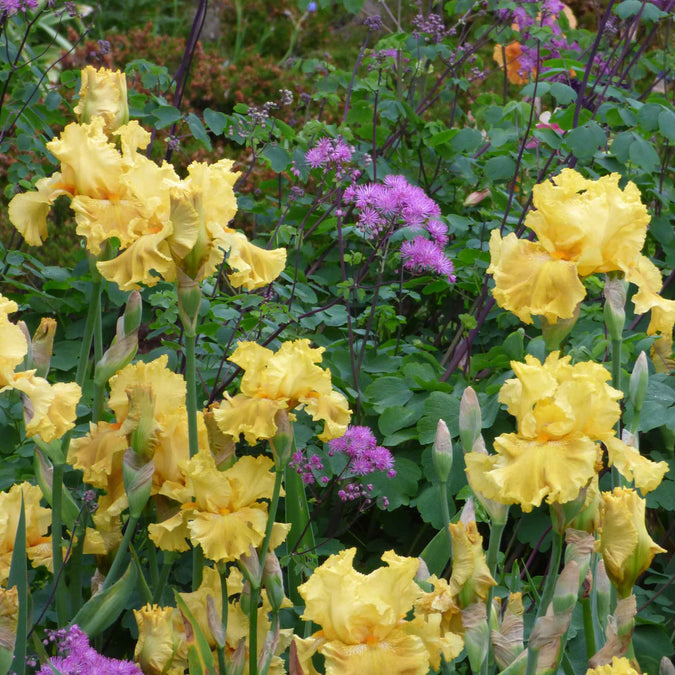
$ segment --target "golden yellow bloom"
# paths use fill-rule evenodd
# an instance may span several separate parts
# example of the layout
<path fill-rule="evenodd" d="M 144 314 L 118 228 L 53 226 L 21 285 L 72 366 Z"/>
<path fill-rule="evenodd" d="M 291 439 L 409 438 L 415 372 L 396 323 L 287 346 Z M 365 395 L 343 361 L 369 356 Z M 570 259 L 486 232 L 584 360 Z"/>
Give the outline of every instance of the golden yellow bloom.
<path fill-rule="evenodd" d="M 655 554 L 665 551 L 650 538 L 645 525 L 645 515 L 646 503 L 635 490 L 624 488 L 616 488 L 611 492 L 601 492 L 603 501 L 601 514 L 602 522 L 598 544 L 598 549 L 602 554 L 608 575 L 622 599 L 629 596 L 638 577 L 648 569 Z"/>
<path fill-rule="evenodd" d="M 614 437 L 609 437 L 605 442 L 608 452 L 609 465 L 615 466 L 621 475 L 628 480 L 632 480 L 644 495 L 659 486 L 668 470 L 668 463 L 664 461 L 654 462 L 641 455 L 638 449 Z"/>
<path fill-rule="evenodd" d="M 108 135 L 129 121 L 127 94 L 127 84 L 125 74 L 119 71 L 104 68 L 96 69 L 88 65 L 81 72 L 80 100 L 74 110 L 80 122 L 88 122 L 96 116 L 101 116 L 105 121 L 105 130 Z"/>
<path fill-rule="evenodd" d="M 439 663 L 441 652 L 447 661 L 455 658 L 462 649 L 462 639 L 453 633 L 441 633 L 439 614 L 426 621 L 420 617 L 407 621 L 406 616 L 423 593 L 413 580 L 420 562 L 416 558 L 401 557 L 390 551 L 381 556 L 387 566 L 365 575 L 353 570 L 354 548 L 328 558 L 299 589 L 306 606 L 303 619 L 313 621 L 321 626 L 321 630 L 305 640 L 295 637 L 298 654 L 305 673 L 311 674 L 316 672 L 311 663 L 311 656 L 316 650 L 326 658 L 326 674 L 343 675 L 358 673 L 389 673 L 393 675 L 426 675 L 430 666 Z"/>
<path fill-rule="evenodd" d="M 193 614 L 211 649 L 215 650 L 217 645 L 207 613 L 207 599 L 211 596 L 216 617 L 222 616 L 222 602 L 221 581 L 219 573 L 214 568 L 204 567 L 202 583 L 196 592 L 179 594 Z M 237 647 L 243 638 L 246 645 L 246 653 L 248 654 L 249 620 L 248 616 L 241 607 L 239 601 L 233 599 L 228 604 L 228 617 L 225 638 L 225 652 L 226 662 L 230 661 Z M 262 606 L 258 607 L 257 628 L 257 641 L 259 658 L 263 651 L 266 637 L 271 627 L 269 616 L 271 607 L 264 591 L 262 592 Z M 287 648 L 291 638 L 292 630 L 282 629 L 268 672 L 272 675 L 282 675 L 285 671 L 282 660 L 279 655 Z M 239 596 L 243 588 L 241 572 L 234 566 L 228 574 L 227 585 L 228 597 Z M 248 657 L 247 655 L 244 675 L 248 672 Z"/>
<path fill-rule="evenodd" d="M 190 539 L 194 546 L 201 545 L 206 557 L 217 562 L 231 561 L 248 552 L 250 546 L 257 548 L 262 542 L 267 521 L 267 502 L 260 500 L 271 499 L 275 477 L 270 470 L 273 464 L 267 457 L 242 457 L 230 468 L 222 472 L 217 469 L 213 456 L 207 451 L 201 451 L 182 466 L 186 484 L 185 489 L 175 490 L 167 485 L 162 488 L 161 493 L 183 502 L 179 512 L 163 522 L 149 526 L 150 537 L 157 546 L 166 550 L 188 550 L 186 539 Z M 270 546 L 272 550 L 282 542 L 290 526 L 275 522 Z"/>
<path fill-rule="evenodd" d="M 231 285 L 251 290 L 269 284 L 284 270 L 286 258 L 285 248 L 268 251 L 252 245 L 244 235 L 228 226 L 237 209 L 233 186 L 239 174 L 232 171 L 232 160 L 222 160 L 213 165 L 193 162 L 188 169 L 188 177 L 182 181 L 169 163 L 158 165 L 142 153 L 149 143 L 150 135 L 135 120 L 116 128 L 111 134 L 119 139 L 120 150 L 109 137 L 106 116 L 92 115 L 88 123 L 68 125 L 58 137 L 46 146 L 61 163 L 61 172 L 37 181 L 35 191 L 17 195 L 10 201 L 9 218 L 30 245 L 40 245 L 48 233 L 46 220 L 50 207 L 58 196 L 64 194 L 70 197 L 77 224 L 77 233 L 86 238 L 88 250 L 97 257 L 106 242 L 113 239 L 119 242 L 119 252 L 114 258 L 96 263 L 104 278 L 117 283 L 124 290 L 138 289 L 140 284 L 153 287 L 160 279 L 175 281 L 179 268 L 192 279 L 201 280 L 212 274 L 228 252 Z M 91 88 L 93 82 L 91 73 L 82 80 Z"/>
<path fill-rule="evenodd" d="M 573 169 L 563 169 L 559 175 L 533 187 L 533 202 L 536 210 L 529 212 L 524 223 L 537 234 L 537 241 L 518 240 L 513 233 L 502 239 L 498 231 L 493 231 L 490 243 L 492 260 L 488 271 L 494 275 L 495 283 L 494 296 L 500 306 L 513 312 L 524 322 L 531 323 L 533 314 L 543 316 L 550 323 L 572 317 L 577 304 L 585 297 L 585 291 L 579 279 L 597 273 L 616 271 L 628 272 L 640 258 L 650 217 L 641 201 L 639 189 L 630 181 L 623 189 L 619 188 L 620 174 L 612 174 L 594 181 L 585 179 Z"/>
<path fill-rule="evenodd" d="M 68 461 L 73 467 L 83 471 L 85 482 L 107 491 L 109 496 L 117 491 L 112 486 L 124 487 L 121 478 L 122 458 L 129 444 L 128 436 L 135 428 L 135 421 L 129 414 L 129 399 L 134 390 L 151 388 L 154 398 L 154 413 L 155 431 L 153 460 L 155 465 L 152 493 L 156 494 L 166 482 L 183 485 L 184 478 L 178 466 L 189 459 L 189 451 L 185 397 L 186 387 L 184 379 L 167 368 L 168 357 L 163 355 L 150 363 L 140 362 L 128 365 L 110 379 L 110 395 L 108 404 L 115 415 L 116 423 L 101 422 L 91 425 L 89 433 L 85 436 L 71 441 L 68 454 Z M 204 448 L 209 447 L 201 413 L 198 417 L 199 445 Z"/>
<path fill-rule="evenodd" d="M 184 632 L 180 630 L 180 616 L 175 608 L 155 605 L 146 605 L 139 610 L 134 610 L 134 614 L 138 627 L 139 635 L 134 654 L 134 658 L 139 664 L 146 675 L 183 675 L 188 665 L 187 656 L 187 645 Z"/>
<path fill-rule="evenodd" d="M 9 321 L 8 315 L 17 311 L 17 304 L 0 295 L 0 392 L 10 389 L 21 391 L 23 395 L 25 428 L 28 436 L 40 435 L 43 441 L 50 442 L 60 437 L 73 426 L 76 415 L 76 407 L 81 395 L 80 387 L 74 383 L 57 383 L 51 386 L 47 380 L 36 375 L 36 370 L 15 372 L 15 368 L 22 363 L 28 352 L 28 342 L 20 328 Z"/>
<path fill-rule="evenodd" d="M 240 387 L 241 393 L 231 397 L 227 395 L 218 408 L 213 409 L 215 419 L 222 432 L 237 439 L 243 433 L 248 443 L 273 437 L 277 429 L 273 418 L 278 410 L 303 408 L 316 420 L 325 420 L 324 431 L 318 437 L 324 441 L 344 435 L 351 416 L 346 399 L 343 395 L 333 390 L 330 371 L 318 367 L 324 348 L 311 348 L 307 339 L 283 343 L 277 353 L 251 342 L 242 342 L 228 359 L 241 367 L 244 371 Z"/>
<path fill-rule="evenodd" d="M 181 613 L 177 608 L 148 605 L 134 612 L 139 629 L 139 638 L 134 655 L 146 674 L 183 675 L 183 669 L 187 667 L 188 642 Z M 194 617 L 210 648 L 215 652 L 217 644 L 209 619 L 208 604 L 212 604 L 212 617 L 218 617 L 218 622 L 222 614 L 221 576 L 214 568 L 204 567 L 202 583 L 195 592 L 179 594 Z M 247 644 L 249 635 L 249 620 L 236 599 L 228 603 L 228 617 L 225 638 L 225 653 L 226 663 L 230 662 L 235 650 L 242 640 Z M 263 591 L 263 601 L 258 610 L 258 643 L 259 656 L 263 653 L 266 638 L 271 628 L 271 623 L 268 616 L 271 608 Z M 268 672 L 272 675 L 283 675 L 285 671 L 280 654 L 287 648 L 291 638 L 291 631 L 282 629 Z M 236 567 L 229 572 L 227 583 L 228 597 L 237 596 L 242 592 L 242 576 Z M 249 673 L 247 662 L 243 674 Z"/>
<path fill-rule="evenodd" d="M 629 659 L 625 657 L 618 657 L 614 656 L 611 664 L 608 664 L 594 668 L 591 668 L 586 671 L 586 675 L 639 675 L 638 671 L 633 667 Z"/>
<path fill-rule="evenodd" d="M 602 365 L 591 362 L 583 362 L 572 365 L 570 356 L 560 358 L 558 352 L 552 352 L 543 364 L 531 356 L 525 356 L 525 363 L 511 362 L 516 377 L 505 382 L 498 398 L 518 420 L 518 433 L 502 434 L 494 440 L 496 455 L 486 455 L 475 452 L 466 454 L 467 473 L 473 486 L 484 496 L 506 504 L 519 503 L 526 512 L 539 505 L 544 498 L 549 502 L 564 503 L 573 500 L 595 475 L 601 452 L 598 442 L 604 442 L 610 449 L 610 460 L 629 478 L 635 478 L 642 490 L 655 487 L 655 477 L 651 470 L 643 469 L 643 464 L 635 471 L 636 462 L 630 463 L 632 449 L 615 436 L 614 426 L 620 416 L 619 400 L 623 394 L 606 384 L 611 376 Z M 653 471 L 660 472 L 662 467 L 654 464 Z"/>
<path fill-rule="evenodd" d="M 30 436 L 39 435 L 43 441 L 48 442 L 60 438 L 69 430 L 74 427 L 74 421 L 76 417 L 76 407 L 81 397 L 81 388 L 75 383 L 56 383 L 52 385 L 45 379 L 34 375 L 34 370 L 16 373 L 12 387 L 24 393 L 24 414 L 26 434 Z"/>
<path fill-rule="evenodd" d="M 40 507 L 40 502 L 42 495 L 40 488 L 26 482 L 12 486 L 9 491 L 0 493 L 0 584 L 4 584 L 8 578 L 15 541 L 21 506 L 21 499 L 23 494 L 26 523 L 26 538 L 27 554 L 34 566 L 44 565 L 52 572 L 51 537 L 46 536 L 51 522 L 51 509 Z"/>

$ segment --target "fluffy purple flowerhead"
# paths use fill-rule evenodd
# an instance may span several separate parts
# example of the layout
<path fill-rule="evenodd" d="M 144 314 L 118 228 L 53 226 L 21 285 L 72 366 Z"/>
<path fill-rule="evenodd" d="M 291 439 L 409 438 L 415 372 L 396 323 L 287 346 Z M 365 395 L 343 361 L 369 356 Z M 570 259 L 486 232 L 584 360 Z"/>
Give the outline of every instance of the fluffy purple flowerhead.
<path fill-rule="evenodd" d="M 80 675 L 84 673 L 89 673 L 99 675 L 143 675 L 138 665 L 132 662 L 108 658 L 99 654 L 90 646 L 88 637 L 77 625 L 51 632 L 47 641 L 56 643 L 58 656 L 54 657 L 38 671 L 37 675 L 53 675 L 52 665 L 63 675 Z"/>
<path fill-rule="evenodd" d="M 443 252 L 440 246 L 433 241 L 428 240 L 422 236 L 417 236 L 413 240 L 405 241 L 401 247 L 401 259 L 404 268 L 414 272 L 429 272 L 438 274 L 446 277 L 451 283 L 457 279 L 453 273 L 454 267 L 452 262 Z"/>

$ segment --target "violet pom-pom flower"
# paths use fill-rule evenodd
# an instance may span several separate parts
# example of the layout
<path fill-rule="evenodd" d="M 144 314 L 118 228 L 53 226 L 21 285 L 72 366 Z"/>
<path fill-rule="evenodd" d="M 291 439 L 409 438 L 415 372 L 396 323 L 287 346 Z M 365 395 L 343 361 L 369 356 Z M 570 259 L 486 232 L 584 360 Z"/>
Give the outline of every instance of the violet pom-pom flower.
<path fill-rule="evenodd" d="M 454 282 L 456 278 L 453 273 L 454 267 L 452 261 L 444 254 L 442 250 L 435 242 L 428 240 L 421 236 L 417 236 L 412 240 L 404 242 L 401 247 L 401 257 L 404 268 L 416 272 L 434 272 L 438 274 L 446 276 L 450 282 Z"/>
<path fill-rule="evenodd" d="M 103 656 L 90 646 L 88 637 L 77 625 L 51 632 L 48 641 L 57 643 L 58 656 L 54 657 L 38 671 L 37 675 L 51 675 L 55 672 L 52 666 L 63 675 L 80 675 L 84 673 L 100 675 L 143 675 L 139 666 L 133 662 L 114 659 Z"/>

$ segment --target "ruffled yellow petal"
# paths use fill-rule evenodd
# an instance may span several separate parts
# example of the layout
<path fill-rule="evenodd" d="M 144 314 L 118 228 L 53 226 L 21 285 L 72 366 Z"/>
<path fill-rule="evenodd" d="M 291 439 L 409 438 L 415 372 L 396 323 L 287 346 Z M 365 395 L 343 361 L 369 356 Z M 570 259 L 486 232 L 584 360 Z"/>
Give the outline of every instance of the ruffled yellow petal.
<path fill-rule="evenodd" d="M 581 489 L 593 478 L 598 451 L 596 444 L 586 436 L 579 435 L 567 437 L 563 440 L 551 440 L 542 443 L 522 438 L 515 434 L 503 434 L 495 439 L 496 455 L 484 455 L 477 453 L 466 454 L 466 470 L 477 490 L 487 497 L 505 504 L 519 503 L 524 512 L 530 512 L 534 506 L 539 506 L 544 498 L 550 503 L 556 502 L 563 503 L 576 499 Z"/>
<path fill-rule="evenodd" d="M 588 180 L 573 169 L 563 169 L 561 173 L 552 179 L 537 185 L 533 188 L 533 202 L 536 210 L 528 213 L 525 223 L 535 232 L 541 245 L 551 254 L 562 259 L 576 262 L 580 276 L 584 277 L 594 273 L 626 270 L 640 254 L 646 238 L 646 232 L 650 217 L 635 184 L 628 182 L 623 190 L 619 188 L 620 174 L 613 174 L 594 180 Z"/>
<path fill-rule="evenodd" d="M 62 183 L 65 189 L 72 194 L 86 195 L 96 199 L 108 199 L 113 195 L 119 195 L 121 191 L 120 182 L 122 168 L 122 157 L 113 144 L 109 142 L 104 130 L 105 122 L 103 118 L 97 116 L 88 124 L 68 124 L 59 137 L 47 143 L 47 147 L 54 156 L 61 161 Z"/>
<path fill-rule="evenodd" d="M 58 196 L 65 194 L 72 196 L 71 187 L 63 182 L 61 173 L 57 172 L 48 177 L 40 178 L 35 185 L 35 190 L 15 195 L 10 202 L 8 212 L 9 220 L 24 238 L 27 244 L 34 246 L 42 245 L 48 234 L 47 223 L 47 216 L 52 205 Z"/>
<path fill-rule="evenodd" d="M 127 366 L 110 379 L 110 391 L 109 406 L 114 411 L 118 421 L 125 419 L 128 414 L 129 404 L 126 392 L 129 388 L 141 386 L 148 386 L 152 388 L 155 399 L 155 415 L 161 418 L 173 415 L 178 410 L 184 409 L 185 405 L 186 386 L 185 381 L 181 375 L 174 373 L 167 368 L 168 356 L 165 354 L 150 362 L 138 362 Z"/>
<path fill-rule="evenodd" d="M 431 668 L 435 671 L 440 670 L 442 656 L 448 664 L 460 654 L 464 646 L 464 641 L 460 634 L 452 632 L 444 632 L 441 628 L 441 614 L 432 614 L 425 618 L 417 616 L 404 624 L 404 629 L 407 634 L 419 637 L 424 644 L 428 654 Z"/>
<path fill-rule="evenodd" d="M 233 397 L 226 396 L 218 407 L 213 408 L 214 419 L 222 432 L 238 439 L 242 433 L 248 443 L 255 444 L 258 439 L 266 439 L 271 438 L 275 435 L 277 428 L 274 419 L 277 412 L 287 407 L 286 401 L 263 398 L 250 398 L 242 394 L 238 394 Z"/>
<path fill-rule="evenodd" d="M 250 546 L 257 548 L 263 540 L 267 519 L 266 508 L 262 505 L 255 507 L 243 507 L 230 514 L 222 514 L 203 512 L 196 512 L 188 524 L 190 538 L 194 545 L 201 545 L 206 558 L 219 562 L 227 562 L 237 559 L 249 551 Z"/>
<path fill-rule="evenodd" d="M 108 483 L 108 478 L 112 472 L 113 463 L 117 455 L 123 455 L 128 446 L 127 438 L 120 430 L 119 425 L 105 422 L 100 422 L 96 424 L 90 423 L 89 433 L 85 436 L 72 440 L 69 446 L 67 460 L 69 464 L 83 472 L 84 481 L 92 486 L 105 489 Z"/>
<path fill-rule="evenodd" d="M 640 256 L 635 265 L 629 269 L 626 275 L 627 279 L 638 286 L 638 292 L 632 297 L 636 313 L 641 314 L 651 310 L 651 319 L 647 331 L 648 335 L 659 335 L 658 339 L 653 346 L 651 355 L 657 372 L 668 372 L 675 367 L 675 362 L 673 358 L 673 328 L 675 324 L 675 300 L 665 299 L 659 295 L 662 285 L 662 278 L 659 269 L 646 257 Z"/>
<path fill-rule="evenodd" d="M 245 370 L 241 382 L 241 393 L 233 397 L 226 396 L 218 408 L 213 408 L 214 418 L 222 432 L 236 438 L 243 433 L 249 444 L 260 438 L 270 438 L 276 433 L 275 414 L 279 410 L 305 406 L 309 414 L 316 420 L 324 419 L 326 423 L 320 439 L 325 440 L 343 436 L 351 416 L 346 399 L 332 388 L 330 371 L 319 366 L 324 348 L 311 348 L 307 339 L 283 343 L 277 353 L 251 342 L 240 343 L 229 359 Z"/>
<path fill-rule="evenodd" d="M 379 641 L 385 641 L 422 593 L 413 580 L 420 562 L 416 559 L 397 556 L 389 551 L 382 557 L 389 567 L 379 569 L 366 576 L 354 570 L 352 564 L 356 549 L 349 549 L 328 558 L 299 589 L 306 605 L 303 618 L 314 621 L 322 626 L 323 633 L 328 641 L 336 641 L 352 645 L 365 645 Z"/>
<path fill-rule="evenodd" d="M 146 130 L 135 120 L 131 120 L 126 124 L 116 129 L 112 135 L 119 137 L 123 158 L 129 163 L 135 163 L 139 160 L 138 150 L 145 150 L 149 144 L 151 139 L 151 134 Z"/>
<path fill-rule="evenodd" d="M 40 488 L 25 482 L 11 486 L 10 491 L 0 493 L 0 584 L 5 584 L 8 578 L 9 572 L 21 507 L 21 502 L 23 497 L 26 528 L 26 542 L 28 556 L 35 566 L 45 565 L 52 570 L 51 545 L 51 538 L 46 536 L 51 522 L 51 510 L 40 506 L 42 495 Z"/>
<path fill-rule="evenodd" d="M 245 235 L 239 232 L 223 232 L 219 242 L 228 254 L 228 266 L 234 271 L 227 276 L 233 287 L 237 288 L 242 287 L 248 291 L 255 290 L 271 283 L 285 270 L 287 250 L 282 248 L 269 250 L 263 249 L 249 242 Z"/>
<path fill-rule="evenodd" d="M 544 316 L 549 323 L 554 323 L 559 319 L 571 318 L 574 314 L 576 307 L 585 297 L 586 292 L 579 278 L 575 263 L 553 257 L 538 243 L 519 239 L 512 233 L 502 239 L 498 230 L 493 230 L 490 241 L 491 262 L 488 272 L 493 274 L 495 285 L 493 295 L 499 306 L 512 312 L 525 323 L 532 323 L 532 315 Z"/>
<path fill-rule="evenodd" d="M 138 238 L 135 242 L 112 260 L 97 263 L 97 267 L 102 276 L 109 281 L 115 282 L 124 291 L 139 290 L 141 284 L 152 287 L 162 280 L 169 281 L 174 281 L 176 276 L 175 264 L 170 254 L 165 231 L 154 234 L 148 234 Z"/>
<path fill-rule="evenodd" d="M 325 420 L 324 430 L 318 436 L 319 440 L 326 442 L 332 439 L 342 437 L 345 433 L 351 419 L 351 413 L 347 400 L 340 392 L 332 391 L 326 395 L 310 395 L 306 398 L 299 401 L 305 404 L 305 410 L 311 415 L 314 420 Z"/>
<path fill-rule="evenodd" d="M 423 640 L 418 636 L 410 635 L 400 629 L 391 631 L 384 642 L 375 641 L 356 644 L 347 644 L 336 640 L 324 642 L 317 650 L 326 658 L 326 675 L 352 675 L 358 673 L 386 673 L 390 675 L 427 675 L 430 664 L 429 653 Z"/>
<path fill-rule="evenodd" d="M 633 481 L 643 494 L 650 492 L 660 485 L 664 476 L 669 471 L 668 463 L 664 461 L 654 462 L 641 455 L 638 450 L 615 437 L 609 437 L 604 441 L 608 451 L 609 465 L 615 466 L 621 475 L 629 481 Z"/>
<path fill-rule="evenodd" d="M 76 408 L 81 396 L 81 389 L 76 383 L 58 383 L 51 385 L 43 378 L 34 375 L 34 371 L 26 371 L 15 374 L 13 387 L 23 392 L 28 399 L 24 401 L 24 414 L 26 434 L 29 436 L 40 435 L 43 441 L 48 442 L 62 437 L 69 429 L 73 428 L 76 416 Z"/>
<path fill-rule="evenodd" d="M 258 363 L 258 368 L 263 367 L 257 374 L 257 394 L 262 393 L 271 397 L 300 401 L 317 394 L 329 394 L 332 390 L 330 371 L 323 369 L 316 364 L 321 363 L 324 347 L 312 348 L 308 339 L 284 342 L 276 353 L 271 355 L 264 364 Z M 248 382 L 242 381 L 244 393 L 253 388 Z M 232 360 L 239 349 L 247 349 L 247 343 L 242 343 L 234 353 Z"/>
<path fill-rule="evenodd" d="M 185 517 L 183 512 L 179 512 L 173 516 L 159 523 L 148 525 L 148 529 L 149 537 L 157 547 L 163 550 L 184 552 L 190 549 L 188 539 L 190 534 Z"/>
<path fill-rule="evenodd" d="M 226 159 L 222 159 L 211 166 L 205 163 L 194 162 L 188 166 L 188 176 L 185 181 L 186 186 L 195 196 L 200 212 L 201 218 L 204 222 L 215 223 L 226 228 L 237 212 L 237 203 L 233 188 L 236 181 L 241 174 L 232 170 L 234 161 Z"/>

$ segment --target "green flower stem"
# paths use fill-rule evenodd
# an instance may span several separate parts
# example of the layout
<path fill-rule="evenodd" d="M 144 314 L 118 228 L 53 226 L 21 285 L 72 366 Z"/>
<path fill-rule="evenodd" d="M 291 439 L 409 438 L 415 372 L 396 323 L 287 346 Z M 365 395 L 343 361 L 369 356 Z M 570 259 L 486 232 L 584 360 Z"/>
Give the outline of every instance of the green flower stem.
<path fill-rule="evenodd" d="M 257 660 L 257 624 L 258 610 L 259 588 L 255 589 L 251 588 L 251 602 L 249 610 L 249 675 L 258 675 Z"/>
<path fill-rule="evenodd" d="M 229 604 L 227 584 L 227 569 L 225 565 L 221 563 L 218 567 L 221 583 L 221 589 L 222 609 L 221 618 L 224 635 L 226 634 L 228 619 L 228 614 Z M 225 658 L 225 644 L 222 647 L 218 645 L 217 650 L 219 672 L 222 675 L 228 675 L 228 670 Z"/>
<path fill-rule="evenodd" d="M 98 320 L 99 326 L 100 324 L 101 291 L 102 287 L 102 279 L 100 276 L 92 281 L 91 290 L 92 297 L 88 309 L 84 332 L 81 345 L 80 356 L 77 367 L 76 374 L 76 383 L 82 388 L 86 375 L 94 330 Z"/>
<path fill-rule="evenodd" d="M 622 339 L 611 339 L 611 364 L 612 384 L 613 388 L 621 391 L 621 359 Z M 620 487 L 622 484 L 621 477 L 616 467 L 612 466 L 611 471 L 612 483 L 612 487 Z M 617 438 L 621 438 L 621 422 L 619 418 L 616 425 Z"/>
<path fill-rule="evenodd" d="M 175 553 L 166 550 L 163 554 L 162 568 L 158 582 L 154 587 L 153 599 L 152 600 L 153 604 L 157 603 L 161 604 L 161 596 L 166 584 L 175 559 Z"/>
<path fill-rule="evenodd" d="M 548 606 L 552 599 L 556 583 L 558 576 L 563 546 L 563 533 L 558 533 L 552 530 L 552 547 L 550 559 L 550 566 L 545 581 L 537 613 L 537 618 L 544 615 Z M 538 661 L 539 649 L 528 646 L 528 654 L 526 675 L 535 675 Z"/>
<path fill-rule="evenodd" d="M 83 522 L 76 522 L 76 527 L 73 536 L 76 536 L 76 541 L 72 549 L 71 554 L 68 559 L 68 567 L 70 584 L 69 588 L 70 594 L 70 608 L 72 615 L 76 614 L 82 606 L 82 588 L 80 580 L 85 576 L 81 571 L 82 565 L 82 559 L 86 528 L 87 519 L 84 514 L 80 514 Z"/>
<path fill-rule="evenodd" d="M 101 588 L 101 592 L 107 590 L 113 583 L 119 579 L 126 557 L 127 552 L 130 548 L 130 544 L 138 522 L 140 518 L 130 515 L 127 524 L 122 541 L 117 551 L 111 567 Z"/>
<path fill-rule="evenodd" d="M 55 587 L 54 592 L 56 605 L 57 621 L 59 627 L 65 626 L 68 622 L 67 600 L 66 598 L 67 590 L 65 577 L 63 573 L 62 540 L 62 517 L 63 479 L 65 468 L 65 463 L 56 463 L 53 468 L 52 491 L 52 520 L 51 524 L 52 540 L 52 551 Z"/>
<path fill-rule="evenodd" d="M 489 542 L 486 562 L 491 576 L 495 578 L 499 552 L 502 538 L 506 523 L 493 523 L 491 525 Z M 486 675 L 489 671 L 489 665 L 492 658 L 493 647 L 491 640 L 488 643 L 488 652 L 483 662 L 481 669 L 481 675 Z M 489 625 L 494 593 L 494 588 L 492 585 L 488 590 L 487 601 L 486 599 L 488 625 Z"/>
<path fill-rule="evenodd" d="M 596 652 L 596 647 L 594 627 L 595 623 L 593 617 L 592 598 L 593 597 L 590 596 L 582 598 L 583 621 L 586 647 L 586 653 L 589 660 Z"/>
<path fill-rule="evenodd" d="M 188 423 L 189 452 L 191 457 L 197 454 L 198 450 L 197 404 L 196 383 L 196 364 L 195 355 L 196 335 L 186 330 L 185 337 L 186 363 L 186 383 L 187 389 L 186 400 Z"/>
<path fill-rule="evenodd" d="M 105 385 L 101 386 L 95 383 L 94 382 L 93 389 L 92 420 L 95 423 L 100 420 L 103 408 L 104 399 Z"/>
<path fill-rule="evenodd" d="M 265 534 L 260 551 L 260 558 L 261 570 L 264 566 L 264 561 L 269 550 L 269 546 L 278 508 L 280 495 L 284 472 L 283 468 L 275 470 L 275 482 L 271 501 L 268 514 L 268 519 Z"/>
<path fill-rule="evenodd" d="M 441 503 L 441 509 L 444 526 L 450 547 L 450 551 L 452 551 L 452 540 L 449 528 L 450 522 L 450 517 L 447 490 L 447 480 L 445 481 L 440 481 Z"/>
<path fill-rule="evenodd" d="M 249 675 L 257 675 L 257 624 L 258 604 L 260 597 L 261 579 L 265 561 L 267 555 L 278 508 L 284 469 L 280 468 L 275 471 L 275 480 L 272 497 L 268 513 L 266 529 L 259 555 L 261 573 L 261 577 L 256 580 L 251 579 L 251 596 L 249 616 Z"/>
<path fill-rule="evenodd" d="M 95 321 L 93 338 L 94 344 L 94 353 L 95 363 L 101 360 L 103 353 L 102 323 L 101 311 L 98 311 L 95 316 Z M 100 294 L 99 296 L 99 310 L 100 308 Z"/>

